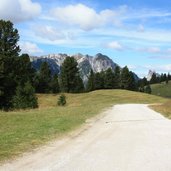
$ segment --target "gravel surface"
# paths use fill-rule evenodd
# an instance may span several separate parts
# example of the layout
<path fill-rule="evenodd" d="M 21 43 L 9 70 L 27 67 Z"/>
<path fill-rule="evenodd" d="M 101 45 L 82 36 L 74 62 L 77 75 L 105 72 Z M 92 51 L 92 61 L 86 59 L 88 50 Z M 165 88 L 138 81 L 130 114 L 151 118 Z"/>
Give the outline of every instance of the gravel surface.
<path fill-rule="evenodd" d="M 150 109 L 149 109 L 147 105 L 137 104 L 126 104 L 122 105 L 116 105 L 96 118 L 88 120 L 86 124 L 82 128 L 62 139 L 54 141 L 43 147 L 32 152 L 28 153 L 17 159 L 6 163 L 0 167 L 0 171 L 75 171 L 171 171 L 171 121 Z"/>

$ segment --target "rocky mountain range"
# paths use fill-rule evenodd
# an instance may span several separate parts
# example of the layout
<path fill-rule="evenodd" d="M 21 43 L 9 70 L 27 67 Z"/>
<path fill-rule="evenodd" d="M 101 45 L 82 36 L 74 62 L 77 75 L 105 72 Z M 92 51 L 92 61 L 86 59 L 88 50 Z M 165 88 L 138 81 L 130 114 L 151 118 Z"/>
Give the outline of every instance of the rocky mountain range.
<path fill-rule="evenodd" d="M 150 81 L 154 73 L 157 77 L 160 77 L 160 74 L 156 73 L 157 72 L 153 70 L 149 70 L 147 77 L 147 81 Z"/>
<path fill-rule="evenodd" d="M 46 61 L 49 64 L 52 74 L 59 73 L 60 71 L 61 66 L 63 62 L 67 56 L 71 56 L 75 58 L 78 64 L 79 69 L 81 77 L 85 83 L 87 82 L 89 74 L 91 70 L 92 69 L 95 73 L 98 72 L 104 71 L 111 67 L 112 70 L 116 69 L 114 68 L 119 64 L 114 63 L 112 59 L 111 59 L 107 56 L 100 53 L 99 53 L 94 56 L 87 55 L 83 55 L 79 53 L 74 55 L 70 55 L 64 54 L 58 53 L 60 54 L 52 54 L 44 56 L 38 57 L 30 57 L 33 67 L 38 70 L 40 67 L 41 63 Z M 135 73 L 135 78 L 138 79 L 137 75 Z"/>

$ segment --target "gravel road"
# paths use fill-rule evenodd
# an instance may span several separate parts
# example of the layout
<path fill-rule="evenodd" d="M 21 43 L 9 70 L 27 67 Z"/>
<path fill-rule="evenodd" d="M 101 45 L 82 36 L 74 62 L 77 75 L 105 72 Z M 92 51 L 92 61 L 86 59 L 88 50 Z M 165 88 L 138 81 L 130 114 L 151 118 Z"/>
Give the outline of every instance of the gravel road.
<path fill-rule="evenodd" d="M 149 109 L 147 105 L 137 104 L 126 104 L 122 105 L 116 105 L 94 119 L 88 120 L 86 124 L 79 130 L 62 139 L 54 141 L 43 147 L 27 154 L 25 154 L 21 157 L 17 159 L 0 166 L 0 171 L 75 171 L 171 171 L 171 121 L 150 109 Z"/>

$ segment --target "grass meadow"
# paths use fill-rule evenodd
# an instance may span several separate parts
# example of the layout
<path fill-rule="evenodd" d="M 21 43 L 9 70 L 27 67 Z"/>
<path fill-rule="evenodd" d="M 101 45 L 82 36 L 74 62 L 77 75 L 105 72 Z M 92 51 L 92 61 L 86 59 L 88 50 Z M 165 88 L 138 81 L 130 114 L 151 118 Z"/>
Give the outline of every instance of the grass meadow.
<path fill-rule="evenodd" d="M 38 94 L 39 107 L 38 109 L 26 110 L 14 111 L 8 112 L 0 111 L 0 163 L 7 159 L 11 159 L 25 152 L 33 149 L 49 141 L 60 137 L 67 134 L 68 132 L 77 128 L 84 123 L 85 123 L 86 119 L 90 118 L 94 116 L 108 108 L 116 104 L 129 103 L 139 103 L 152 104 L 157 103 L 162 105 L 155 106 L 157 107 L 154 109 L 165 113 L 161 107 L 165 107 L 167 104 L 168 112 L 171 112 L 171 108 L 167 99 L 157 96 L 141 93 L 123 90 L 100 90 L 92 92 L 79 94 L 66 94 L 67 105 L 65 107 L 57 106 L 57 100 L 60 95 L 44 94 Z"/>
<path fill-rule="evenodd" d="M 161 96 L 164 97 L 171 98 L 171 82 L 170 80 L 168 84 L 165 83 L 165 82 L 157 84 L 152 84 L 151 86 L 152 90 L 152 94 L 155 95 Z"/>

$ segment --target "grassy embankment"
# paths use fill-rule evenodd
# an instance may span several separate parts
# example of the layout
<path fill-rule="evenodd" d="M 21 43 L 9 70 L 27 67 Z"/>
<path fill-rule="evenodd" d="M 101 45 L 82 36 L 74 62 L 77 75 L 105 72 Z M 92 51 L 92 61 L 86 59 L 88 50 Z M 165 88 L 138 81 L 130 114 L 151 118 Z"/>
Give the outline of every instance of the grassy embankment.
<path fill-rule="evenodd" d="M 72 130 L 85 123 L 86 119 L 91 117 L 97 114 L 107 108 L 115 104 L 122 103 L 149 103 L 147 104 L 156 103 L 165 103 L 167 100 L 161 97 L 140 93 L 123 90 L 101 90 L 82 94 L 66 94 L 67 100 L 67 105 L 64 107 L 60 107 L 56 106 L 58 95 L 38 95 L 39 103 L 39 109 L 30 110 L 24 111 L 20 111 L 6 112 L 0 111 L 0 161 L 11 158 L 36 147 L 52 139 L 59 137 Z"/>
<path fill-rule="evenodd" d="M 152 84 L 151 86 L 152 90 L 152 94 L 154 95 L 163 96 L 161 97 L 171 98 L 171 82 L 170 80 L 168 84 L 165 83 L 165 82 L 158 84 Z M 153 109 L 161 113 L 165 116 L 169 118 L 170 120 L 171 118 L 171 99 L 168 99 L 168 101 L 160 105 L 154 106 L 152 106 Z"/>
<path fill-rule="evenodd" d="M 154 95 L 158 95 L 159 96 L 171 98 L 171 82 L 170 80 L 168 84 L 165 83 L 165 82 L 158 84 L 152 84 L 151 86 L 152 90 L 152 94 Z"/>

